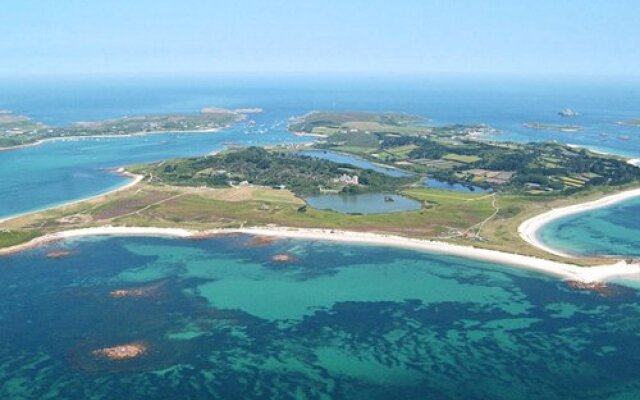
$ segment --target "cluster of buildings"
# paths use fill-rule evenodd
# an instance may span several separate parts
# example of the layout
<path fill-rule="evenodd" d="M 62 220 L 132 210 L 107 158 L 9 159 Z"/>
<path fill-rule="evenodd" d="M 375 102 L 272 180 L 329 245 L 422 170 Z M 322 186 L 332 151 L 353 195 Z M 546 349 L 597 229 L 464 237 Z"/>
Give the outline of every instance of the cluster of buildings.
<path fill-rule="evenodd" d="M 357 175 L 355 175 L 351 176 L 347 174 L 343 174 L 343 175 L 339 177 L 336 181 L 339 183 L 349 185 L 359 185 L 359 179 Z"/>

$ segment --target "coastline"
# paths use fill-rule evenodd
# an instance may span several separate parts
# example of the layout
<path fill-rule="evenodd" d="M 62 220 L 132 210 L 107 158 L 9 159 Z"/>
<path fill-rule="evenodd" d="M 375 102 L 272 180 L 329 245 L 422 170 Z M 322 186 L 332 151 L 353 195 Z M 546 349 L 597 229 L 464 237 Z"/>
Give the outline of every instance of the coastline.
<path fill-rule="evenodd" d="M 523 222 L 518 228 L 518 233 L 524 241 L 551 254 L 567 258 L 572 258 L 577 256 L 565 253 L 546 244 L 539 238 L 537 234 L 544 226 L 557 219 L 609 206 L 632 199 L 636 197 L 640 197 L 640 188 L 636 188 L 611 195 L 592 201 L 554 209 L 535 216 Z"/>
<path fill-rule="evenodd" d="M 132 173 L 127 171 L 123 168 L 117 168 L 114 172 L 119 175 L 130 178 L 130 181 L 123 185 L 115 188 L 106 192 L 82 198 L 69 201 L 64 203 L 22 213 L 8 216 L 0 219 L 0 225 L 13 219 L 22 217 L 31 214 L 68 206 L 80 203 L 82 202 L 96 199 L 115 193 L 128 189 L 136 185 L 143 180 L 144 176 Z"/>
<path fill-rule="evenodd" d="M 0 255 L 12 254 L 61 240 L 90 236 L 153 236 L 183 238 L 203 237 L 237 233 L 261 236 L 268 236 L 308 240 L 315 240 L 403 248 L 437 254 L 450 255 L 533 271 L 547 275 L 585 283 L 594 283 L 603 282 L 615 277 L 640 274 L 640 264 L 628 264 L 623 260 L 615 264 L 590 267 L 585 267 L 527 256 L 436 241 L 415 239 L 391 235 L 320 229 L 308 229 L 277 227 L 266 227 L 219 229 L 200 232 L 177 228 L 137 227 L 121 227 L 105 226 L 103 227 L 89 228 L 65 231 L 44 236 L 22 244 L 0 250 Z"/>
<path fill-rule="evenodd" d="M 226 125 L 226 126 L 214 128 L 197 130 L 179 131 L 170 130 L 164 131 L 136 132 L 120 135 L 116 134 L 94 135 L 61 136 L 40 139 L 32 143 L 28 143 L 24 144 L 7 147 L 0 147 L 0 151 L 9 151 L 29 147 L 39 146 L 48 142 L 63 141 L 70 140 L 68 141 L 87 139 L 96 139 L 101 138 L 112 139 L 132 137 L 143 137 L 148 135 L 169 134 L 175 134 L 192 133 L 196 134 L 201 133 L 214 133 L 230 127 L 232 125 Z"/>

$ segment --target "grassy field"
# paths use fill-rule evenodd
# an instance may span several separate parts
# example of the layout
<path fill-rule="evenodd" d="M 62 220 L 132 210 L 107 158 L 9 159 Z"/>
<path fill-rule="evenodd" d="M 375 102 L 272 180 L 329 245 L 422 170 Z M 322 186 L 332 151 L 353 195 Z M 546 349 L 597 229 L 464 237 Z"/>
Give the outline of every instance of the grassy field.
<path fill-rule="evenodd" d="M 39 236 L 43 233 L 35 229 L 28 229 L 30 230 L 8 231 L 0 231 L 0 248 L 9 247 L 29 241 Z"/>
<path fill-rule="evenodd" d="M 571 197 L 545 198 L 479 193 L 463 193 L 418 187 L 406 189 L 401 193 L 423 202 L 422 210 L 372 215 L 348 215 L 305 207 L 305 202 L 288 191 L 254 186 L 224 189 L 214 189 L 164 186 L 142 183 L 127 190 L 79 203 L 14 219 L 4 223 L 0 235 L 0 247 L 6 247 L 25 242 L 44 234 L 65 230 L 107 225 L 130 226 L 179 227 L 196 230 L 274 225 L 304 228 L 318 228 L 385 233 L 425 239 L 432 239 L 564 261 L 562 258 L 550 255 L 524 242 L 517 233 L 517 228 L 524 220 L 555 207 L 588 201 L 613 192 L 612 188 L 588 191 Z M 581 259 L 572 260 L 580 265 L 592 265 L 603 263 L 602 259 Z"/>
<path fill-rule="evenodd" d="M 483 198 L 474 194 L 462 194 L 452 195 L 446 192 L 422 188 L 409 189 L 404 193 L 421 201 L 425 204 L 421 210 L 406 212 L 372 215 L 347 215 L 308 207 L 303 211 L 299 209 L 306 204 L 288 191 L 259 187 L 249 187 L 222 189 L 208 189 L 140 184 L 135 188 L 78 204 L 38 213 L 12 220 L 6 223 L 8 229 L 24 233 L 25 241 L 37 234 L 90 226 L 110 225 L 131 226 L 179 226 L 194 229 L 206 229 L 247 225 L 275 225 L 298 227 L 336 228 L 360 231 L 391 232 L 398 234 L 432 239 L 463 231 L 490 216 L 493 211 L 490 198 Z"/>
<path fill-rule="evenodd" d="M 459 162 L 465 164 L 467 164 L 475 162 L 481 159 L 479 158 L 481 157 L 471 155 L 449 154 L 442 156 L 442 159 L 450 161 Z"/>

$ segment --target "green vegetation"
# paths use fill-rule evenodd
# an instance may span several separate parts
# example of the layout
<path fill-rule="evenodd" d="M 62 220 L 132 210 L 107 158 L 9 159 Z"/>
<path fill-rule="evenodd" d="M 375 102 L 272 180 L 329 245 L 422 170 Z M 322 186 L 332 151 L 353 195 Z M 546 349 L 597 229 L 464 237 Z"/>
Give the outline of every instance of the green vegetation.
<path fill-rule="evenodd" d="M 201 113 L 190 115 L 165 115 L 126 117 L 118 119 L 95 122 L 80 122 L 67 127 L 48 127 L 35 122 L 25 116 L 18 116 L 9 112 L 0 112 L 0 148 L 33 143 L 44 139 L 62 137 L 140 134 L 154 132 L 189 131 L 201 131 L 212 130 L 227 126 L 246 117 L 241 113 L 236 111 L 220 109 L 204 109 Z"/>
<path fill-rule="evenodd" d="M 8 147 L 26 144 L 36 140 L 34 138 L 32 141 L 31 137 L 36 135 L 45 128 L 44 126 L 33 121 L 27 117 L 14 114 L 8 111 L 0 111 L 0 147 Z"/>
<path fill-rule="evenodd" d="M 13 231 L 46 233 L 95 226 L 138 226 L 179 227 L 187 229 L 202 230 L 217 228 L 236 228 L 242 226 L 264 226 L 272 224 L 303 228 L 308 227 L 373 232 L 385 232 L 414 237 L 445 240 L 475 234 L 480 223 L 493 214 L 492 197 L 419 188 L 408 188 L 402 193 L 423 201 L 425 205 L 421 210 L 384 214 L 350 215 L 307 207 L 305 212 L 299 212 L 305 203 L 289 191 L 257 186 L 247 186 L 215 189 L 184 186 L 167 186 L 155 181 L 152 183 L 144 182 L 133 188 L 81 203 L 29 215 L 11 220 L 4 226 Z"/>
<path fill-rule="evenodd" d="M 315 194 L 330 190 L 347 192 L 351 193 L 373 191 L 395 191 L 403 185 L 410 183 L 415 179 L 391 177 L 378 172 L 354 167 L 347 164 L 340 164 L 325 160 L 279 151 L 270 151 L 256 147 L 235 150 L 212 156 L 162 162 L 149 167 L 145 166 L 134 169 L 134 172 L 147 174 L 156 182 L 179 186 L 189 186 L 226 187 L 250 184 L 273 187 L 285 187 L 300 196 Z M 353 181 L 353 177 L 357 177 L 357 182 Z"/>
<path fill-rule="evenodd" d="M 41 232 L 38 230 L 21 230 L 19 231 L 0 231 L 0 248 L 8 247 L 23 243 L 33 239 L 41 235 Z"/>
<path fill-rule="evenodd" d="M 357 125 L 361 113 L 314 113 L 304 118 L 298 125 L 313 132 L 334 130 L 333 134 L 316 144 L 317 148 L 355 154 L 375 162 L 394 164 L 422 176 L 426 175 L 442 181 L 491 188 L 497 191 L 534 195 L 549 195 L 568 194 L 591 187 L 604 186 L 619 186 L 640 180 L 640 169 L 629 165 L 621 158 L 596 154 L 588 151 L 554 143 L 536 143 L 524 144 L 489 142 L 477 140 L 475 136 L 492 130 L 485 126 L 454 126 L 435 128 L 421 127 L 421 134 L 407 134 L 404 130 L 405 126 L 397 122 L 387 124 L 378 131 L 345 130 L 345 124 Z M 365 114 L 366 121 L 383 120 L 386 114 Z M 549 126 L 536 125 L 542 129 Z"/>
<path fill-rule="evenodd" d="M 336 113 L 324 112 L 313 112 L 292 122 L 289 127 L 291 131 L 318 134 L 329 135 L 337 133 L 352 133 L 360 131 L 368 131 L 375 132 L 389 126 L 397 128 L 407 127 L 408 124 L 427 121 L 426 119 L 418 116 L 402 113 L 378 113 L 356 112 L 340 112 Z"/>

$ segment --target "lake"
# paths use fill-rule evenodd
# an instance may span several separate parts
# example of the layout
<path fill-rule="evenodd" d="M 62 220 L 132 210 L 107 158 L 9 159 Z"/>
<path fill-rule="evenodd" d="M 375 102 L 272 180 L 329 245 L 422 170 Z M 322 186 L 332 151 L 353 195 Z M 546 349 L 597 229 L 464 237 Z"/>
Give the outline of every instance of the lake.
<path fill-rule="evenodd" d="M 426 187 L 437 189 L 454 191 L 461 192 L 476 192 L 480 193 L 487 192 L 491 192 L 491 189 L 487 189 L 474 185 L 465 185 L 458 183 L 451 183 L 433 178 L 427 178 L 424 183 Z"/>
<path fill-rule="evenodd" d="M 394 212 L 418 210 L 421 209 L 421 202 L 407 197 L 395 194 L 373 193 L 362 193 L 360 194 L 327 194 L 312 196 L 304 198 L 308 205 L 314 208 L 326 210 L 331 210 L 346 214 L 377 214 Z"/>
<path fill-rule="evenodd" d="M 372 162 L 362 158 L 347 154 L 334 152 L 325 150 L 305 150 L 303 151 L 298 151 L 297 154 L 323 159 L 339 163 L 349 164 L 359 168 L 367 169 L 382 173 L 389 176 L 396 177 L 407 177 L 412 175 L 412 173 L 398 169 L 386 167 L 382 165 L 378 165 Z"/>

